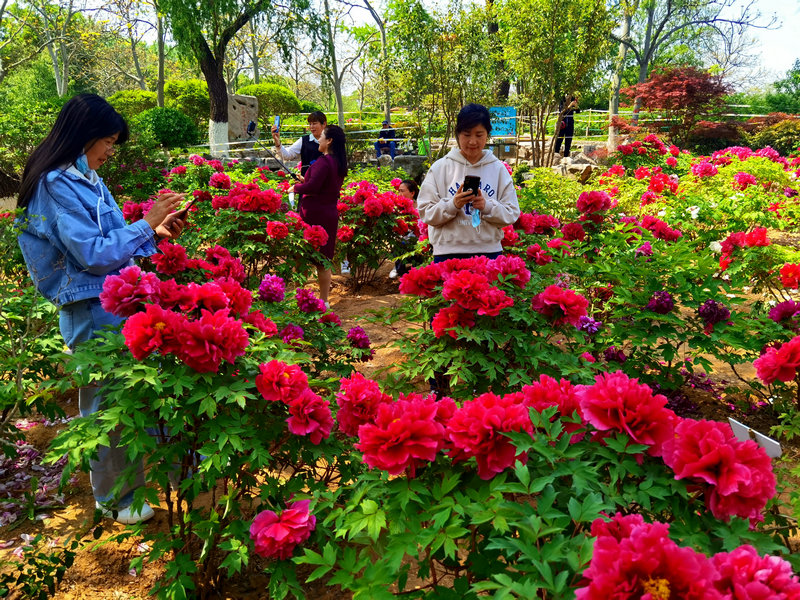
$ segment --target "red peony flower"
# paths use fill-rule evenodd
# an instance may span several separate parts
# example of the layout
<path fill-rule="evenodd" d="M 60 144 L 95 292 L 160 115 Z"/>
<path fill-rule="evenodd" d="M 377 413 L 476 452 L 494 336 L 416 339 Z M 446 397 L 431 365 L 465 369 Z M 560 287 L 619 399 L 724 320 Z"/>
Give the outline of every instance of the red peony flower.
<path fill-rule="evenodd" d="M 519 235 L 512 225 L 509 225 L 502 228 L 504 235 L 503 239 L 501 240 L 501 244 L 504 248 L 514 246 L 518 243 L 520 239 Z"/>
<path fill-rule="evenodd" d="M 583 422 L 583 413 L 577 393 L 577 389 L 572 383 L 565 379 L 558 381 L 547 375 L 541 375 L 538 381 L 523 387 L 521 391 L 523 404 L 540 412 L 547 408 L 554 406 L 558 407 L 558 413 L 554 416 L 571 417 L 576 412 Z M 579 423 L 564 423 L 564 428 L 567 433 L 571 433 L 583 426 Z"/>
<path fill-rule="evenodd" d="M 490 288 L 488 278 L 484 275 L 472 272 L 468 270 L 461 270 L 453 273 L 446 279 L 443 286 L 442 295 L 445 299 L 457 302 L 462 308 L 470 310 L 477 310 L 484 306 L 482 298 Z"/>
<path fill-rule="evenodd" d="M 582 241 L 586 239 L 586 234 L 582 226 L 578 223 L 568 223 L 562 227 L 561 232 L 565 241 L 570 241 L 577 240 Z"/>
<path fill-rule="evenodd" d="M 179 345 L 174 353 L 187 365 L 199 372 L 217 372 L 223 359 L 232 364 L 237 356 L 243 355 L 249 341 L 249 336 L 243 327 L 242 322 L 229 316 L 227 310 L 219 310 L 215 312 L 203 310 L 200 319 L 193 321 L 187 321 L 177 335 Z"/>
<path fill-rule="evenodd" d="M 157 300 L 160 280 L 154 273 L 144 273 L 138 266 L 130 266 L 122 269 L 118 275 L 110 275 L 104 280 L 103 290 L 99 296 L 103 309 L 108 312 L 121 317 L 128 317 L 143 309 L 146 302 L 152 302 Z"/>
<path fill-rule="evenodd" d="M 417 469 L 426 462 L 432 462 L 445 444 L 443 418 L 439 410 L 452 415 L 453 401 L 448 399 L 436 402 L 434 396 L 409 395 L 391 403 L 382 403 L 378 405 L 374 422 L 360 425 L 358 432 L 359 440 L 355 447 L 363 453 L 363 460 L 372 467 L 384 470 L 393 476 L 407 471 L 410 478 L 414 477 Z"/>
<path fill-rule="evenodd" d="M 717 571 L 714 587 L 722 594 L 723 598 L 734 600 L 795 600 L 800 599 L 800 579 L 794 575 L 790 563 L 777 556 L 760 556 L 755 548 L 749 545 L 743 545 L 729 553 L 719 553 L 710 558 Z"/>
<path fill-rule="evenodd" d="M 585 297 L 570 290 L 563 289 L 556 285 L 550 285 L 542 292 L 533 297 L 531 304 L 533 309 L 547 317 L 555 320 L 555 325 L 567 323 L 577 327 L 581 316 L 587 316 L 588 301 Z"/>
<path fill-rule="evenodd" d="M 506 281 L 510 281 L 523 290 L 532 277 L 530 271 L 526 268 L 524 260 L 521 257 L 509 255 L 501 255 L 495 259 L 488 261 L 486 268 L 486 274 L 489 281 L 494 282 L 498 280 L 501 276 Z"/>
<path fill-rule="evenodd" d="M 478 477 L 487 480 L 509 467 L 513 466 L 516 460 L 526 461 L 526 454 L 517 452 L 516 448 L 504 433 L 525 431 L 532 436 L 533 430 L 527 407 L 520 401 L 520 394 L 510 394 L 500 397 L 492 393 L 485 393 L 470 401 L 465 402 L 455 413 L 448 423 L 446 436 L 453 446 L 450 452 L 454 462 L 476 457 L 478 467 Z"/>
<path fill-rule="evenodd" d="M 241 316 L 246 315 L 250 310 L 253 301 L 252 292 L 242 287 L 240 283 L 233 279 L 225 278 L 218 278 L 213 281 L 222 291 L 228 299 L 228 306 L 234 315 Z"/>
<path fill-rule="evenodd" d="M 620 371 L 613 373 L 604 373 L 596 376 L 594 386 L 579 386 L 578 396 L 585 420 L 600 431 L 614 431 L 627 434 L 633 443 L 650 446 L 649 454 L 661 457 L 663 450 L 662 446 L 673 434 L 677 416 L 670 410 L 665 408 L 667 400 L 662 394 L 654 395 L 649 387 L 640 383 L 637 378 L 632 379 Z"/>
<path fill-rule="evenodd" d="M 434 297 L 436 286 L 440 283 L 442 275 L 441 263 L 413 269 L 401 277 L 400 282 L 399 289 L 402 294 L 416 295 L 425 298 L 429 298 Z"/>
<path fill-rule="evenodd" d="M 765 247 L 770 245 L 770 242 L 768 238 L 767 229 L 764 227 L 756 227 L 745 235 L 745 244 L 749 247 Z"/>
<path fill-rule="evenodd" d="M 533 244 L 527 248 L 526 254 L 529 260 L 533 260 L 538 265 L 542 266 L 551 262 L 552 262 L 553 258 L 547 251 L 542 249 L 539 244 Z"/>
<path fill-rule="evenodd" d="M 194 308 L 206 309 L 212 312 L 229 308 L 230 302 L 228 297 L 219 285 L 215 282 L 209 282 L 201 285 L 193 283 L 188 284 L 187 289 L 191 296 L 191 306 L 186 308 L 190 310 Z"/>
<path fill-rule="evenodd" d="M 653 600 L 664 599 L 699 600 L 722 600 L 721 595 L 712 587 L 716 576 L 716 570 L 706 556 L 691 549 L 680 547 L 668 537 L 669 526 L 662 523 L 644 523 L 640 515 L 622 516 L 618 513 L 608 525 L 599 519 L 593 523 L 591 532 L 596 538 L 591 562 L 583 574 L 584 586 L 576 590 L 576 600 Z"/>
<path fill-rule="evenodd" d="M 292 399 L 288 405 L 290 417 L 287 419 L 288 429 L 293 435 L 308 435 L 312 444 L 317 445 L 324 439 L 329 438 L 333 425 L 333 419 L 329 405 L 329 401 L 323 399 L 313 392 L 310 388 L 306 388 L 299 397 Z"/>
<path fill-rule="evenodd" d="M 314 225 L 304 231 L 303 236 L 305 240 L 309 242 L 314 249 L 317 250 L 324 246 L 328 240 L 328 234 L 322 226 Z"/>
<path fill-rule="evenodd" d="M 309 387 L 306 374 L 296 365 L 292 365 L 276 360 L 269 361 L 271 362 L 259 364 L 260 373 L 255 378 L 256 387 L 266 401 L 278 401 L 289 404 L 303 393 Z"/>
<path fill-rule="evenodd" d="M 157 299 L 158 304 L 163 308 L 171 310 L 177 307 L 183 310 L 191 310 L 194 306 L 194 297 L 188 287 L 177 283 L 174 279 L 164 280 L 158 283 Z"/>
<path fill-rule="evenodd" d="M 272 337 L 276 336 L 278 331 L 275 323 L 269 318 L 264 316 L 260 310 L 256 310 L 242 316 L 243 321 L 253 326 L 263 333 L 268 337 Z"/>
<path fill-rule="evenodd" d="M 266 234 L 271 238 L 277 240 L 281 240 L 286 238 L 289 234 L 289 230 L 285 223 L 278 221 L 271 221 L 267 223 L 266 230 Z"/>
<path fill-rule="evenodd" d="M 315 527 L 316 517 L 310 514 L 309 509 L 310 500 L 291 502 L 284 511 L 279 515 L 269 510 L 259 513 L 254 519 L 250 528 L 250 537 L 254 544 L 256 554 L 265 558 L 284 560 L 290 558 L 297 545 L 306 541 L 310 536 Z"/>
<path fill-rule="evenodd" d="M 157 246 L 161 254 L 155 254 L 150 257 L 157 271 L 166 275 L 172 275 L 184 271 L 188 266 L 186 249 L 184 247 L 165 239 Z"/>
<path fill-rule="evenodd" d="M 472 328 L 475 324 L 474 315 L 472 311 L 465 309 L 458 305 L 454 305 L 449 307 L 445 307 L 439 310 L 432 320 L 431 326 L 436 338 L 440 338 L 444 335 L 448 335 L 454 339 L 457 339 L 457 333 L 454 328 L 459 327 Z"/>
<path fill-rule="evenodd" d="M 598 190 L 589 191 L 581 193 L 577 202 L 577 208 L 580 213 L 590 213 L 606 211 L 611 207 L 611 198 L 606 192 Z"/>
<path fill-rule="evenodd" d="M 226 174 L 218 172 L 214 172 L 216 173 L 212 174 L 208 183 L 209 187 L 220 189 L 230 189 L 231 185 L 230 177 Z"/>
<path fill-rule="evenodd" d="M 788 288 L 797 289 L 800 285 L 800 264 L 787 263 L 782 266 L 780 270 L 781 282 L 784 287 Z"/>
<path fill-rule="evenodd" d="M 341 242 L 345 243 L 351 241 L 353 238 L 355 233 L 353 229 L 347 225 L 343 225 L 338 228 L 337 234 L 337 239 Z"/>
<path fill-rule="evenodd" d="M 378 406 L 393 401 L 391 396 L 381 392 L 377 382 L 366 378 L 362 374 L 355 372 L 348 378 L 340 379 L 340 390 L 336 396 L 338 407 L 337 418 L 340 430 L 348 436 L 357 436 L 359 427 L 364 424 L 373 423 L 376 415 Z"/>
<path fill-rule="evenodd" d="M 124 324 L 122 330 L 126 345 L 137 360 L 143 360 L 153 352 L 158 351 L 163 355 L 175 351 L 177 345 L 176 332 L 182 328 L 185 317 L 179 314 L 166 310 L 155 304 L 147 304 L 143 312 L 136 313 L 127 319 Z"/>

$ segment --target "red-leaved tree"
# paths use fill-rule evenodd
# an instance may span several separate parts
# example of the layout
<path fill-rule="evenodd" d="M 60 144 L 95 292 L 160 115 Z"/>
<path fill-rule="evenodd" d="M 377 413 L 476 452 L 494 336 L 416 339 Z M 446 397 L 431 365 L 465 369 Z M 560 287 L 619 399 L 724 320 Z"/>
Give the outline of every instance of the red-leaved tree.
<path fill-rule="evenodd" d="M 721 77 L 693 67 L 673 67 L 656 70 L 647 81 L 621 90 L 622 94 L 633 100 L 640 97 L 644 106 L 651 110 L 662 110 L 670 128 L 671 137 L 675 142 L 684 143 L 693 127 L 698 120 L 719 109 L 723 102 L 723 97 L 730 92 L 729 86 L 723 82 Z"/>

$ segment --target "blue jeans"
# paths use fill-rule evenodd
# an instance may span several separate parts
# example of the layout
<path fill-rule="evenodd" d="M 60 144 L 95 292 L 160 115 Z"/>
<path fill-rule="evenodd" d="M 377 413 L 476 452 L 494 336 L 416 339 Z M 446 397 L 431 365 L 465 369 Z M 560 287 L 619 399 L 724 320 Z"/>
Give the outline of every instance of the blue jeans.
<path fill-rule="evenodd" d="M 96 332 L 108 325 L 118 326 L 125 320 L 103 310 L 99 298 L 92 298 L 64 305 L 61 309 L 59 323 L 62 336 L 70 350 L 74 350 L 77 345 L 96 336 Z M 107 503 L 114 500 L 112 489 L 120 476 L 130 464 L 125 455 L 125 447 L 117 447 L 118 435 L 110 434 L 111 447 L 98 447 L 98 459 L 90 461 L 90 478 L 94 496 L 98 502 Z M 94 385 L 79 389 L 79 412 L 83 418 L 101 409 L 103 400 L 100 386 Z M 134 480 L 126 483 L 119 495 L 120 501 L 115 503 L 117 508 L 122 509 L 130 505 L 133 499 L 133 490 L 145 484 L 143 466 L 140 460 Z"/>
<path fill-rule="evenodd" d="M 396 141 L 391 141 L 389 142 L 376 142 L 374 145 L 378 159 L 381 156 L 383 147 L 388 147 L 390 151 L 390 156 L 394 161 L 396 150 Z"/>

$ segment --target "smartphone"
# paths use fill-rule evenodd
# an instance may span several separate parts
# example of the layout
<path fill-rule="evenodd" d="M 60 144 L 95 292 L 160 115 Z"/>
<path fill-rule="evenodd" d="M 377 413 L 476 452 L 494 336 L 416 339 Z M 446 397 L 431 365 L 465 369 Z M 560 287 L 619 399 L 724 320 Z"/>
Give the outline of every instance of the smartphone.
<path fill-rule="evenodd" d="M 182 213 L 182 219 L 187 215 L 189 210 L 197 201 L 197 197 L 193 197 L 180 209 L 175 213 L 180 214 Z"/>
<path fill-rule="evenodd" d="M 276 115 L 274 119 L 274 121 L 273 125 L 276 130 L 280 130 L 280 127 L 281 119 L 280 115 Z"/>
<path fill-rule="evenodd" d="M 466 192 L 466 190 L 471 190 L 473 195 L 477 196 L 479 194 L 480 186 L 480 177 L 467 175 L 464 181 L 463 188 Z"/>

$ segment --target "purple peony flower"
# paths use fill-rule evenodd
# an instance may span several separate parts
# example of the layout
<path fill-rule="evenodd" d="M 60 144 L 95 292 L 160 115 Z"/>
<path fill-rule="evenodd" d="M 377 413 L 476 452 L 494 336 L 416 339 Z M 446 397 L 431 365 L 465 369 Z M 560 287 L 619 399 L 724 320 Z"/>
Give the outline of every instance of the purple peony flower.
<path fill-rule="evenodd" d="M 647 310 L 660 314 L 666 314 L 672 311 L 674 307 L 674 302 L 669 292 L 663 290 L 655 292 L 646 306 Z"/>
<path fill-rule="evenodd" d="M 587 333 L 592 334 L 597 333 L 602 325 L 602 322 L 594 320 L 594 319 L 588 316 L 581 316 L 579 319 L 578 329 Z"/>
<path fill-rule="evenodd" d="M 635 256 L 652 256 L 653 250 L 650 242 L 648 241 L 635 250 Z"/>
<path fill-rule="evenodd" d="M 627 359 L 627 358 L 622 349 L 618 349 L 614 346 L 610 346 L 604 350 L 604 358 L 606 362 L 615 362 L 624 363 Z"/>
<path fill-rule="evenodd" d="M 324 313 L 326 310 L 325 304 L 321 299 L 317 298 L 311 290 L 300 288 L 296 290 L 296 298 L 298 307 L 301 312 L 308 313 L 317 312 Z"/>
<path fill-rule="evenodd" d="M 788 301 L 782 302 L 773 307 L 769 312 L 768 317 L 777 323 L 791 319 L 794 316 L 800 311 L 800 302 L 796 302 L 789 299 Z"/>
<path fill-rule="evenodd" d="M 348 331 L 347 338 L 353 348 L 366 349 L 370 347 L 370 341 L 364 329 L 358 326 L 355 326 Z"/>
<path fill-rule="evenodd" d="M 794 197 L 798 195 L 798 191 L 790 187 L 786 187 L 783 192 L 785 197 L 790 198 Z"/>
<path fill-rule="evenodd" d="M 258 294 L 261 299 L 268 302 L 278 302 L 283 301 L 285 294 L 285 282 L 280 276 L 266 275 L 259 286 Z"/>
<path fill-rule="evenodd" d="M 283 328 L 279 334 L 282 340 L 286 344 L 290 344 L 296 340 L 302 340 L 304 335 L 304 331 L 302 327 L 293 324 L 289 324 Z"/>
<path fill-rule="evenodd" d="M 730 310 L 723 304 L 710 299 L 709 299 L 700 306 L 697 311 L 704 323 L 706 327 L 728 320 L 730 317 Z"/>

